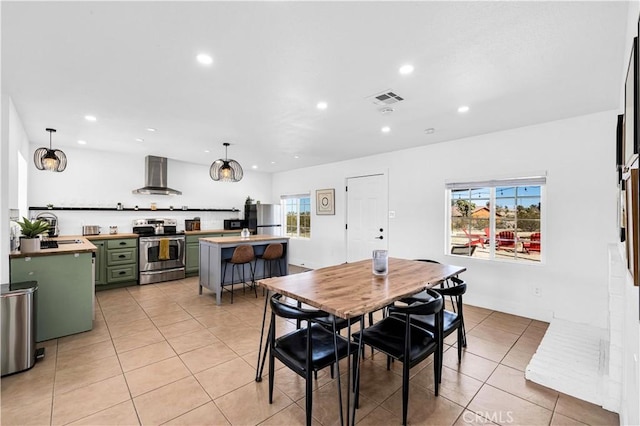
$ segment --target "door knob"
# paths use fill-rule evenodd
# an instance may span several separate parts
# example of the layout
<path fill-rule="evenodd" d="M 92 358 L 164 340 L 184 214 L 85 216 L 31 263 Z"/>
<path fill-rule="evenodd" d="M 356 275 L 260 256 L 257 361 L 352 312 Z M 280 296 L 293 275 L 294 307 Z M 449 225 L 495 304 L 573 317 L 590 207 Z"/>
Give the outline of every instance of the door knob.
<path fill-rule="evenodd" d="M 378 239 L 382 240 L 383 238 L 383 236 L 378 236 L 380 237 L 374 237 L 374 239 Z"/>
<path fill-rule="evenodd" d="M 380 227 L 379 232 L 383 232 L 383 228 L 381 228 Z"/>

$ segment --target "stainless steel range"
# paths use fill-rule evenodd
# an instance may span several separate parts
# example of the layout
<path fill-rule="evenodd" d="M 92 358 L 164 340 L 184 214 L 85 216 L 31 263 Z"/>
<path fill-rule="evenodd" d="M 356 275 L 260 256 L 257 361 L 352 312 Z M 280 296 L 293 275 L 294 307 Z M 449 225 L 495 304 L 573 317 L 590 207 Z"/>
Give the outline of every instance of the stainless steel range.
<path fill-rule="evenodd" d="M 139 235 L 139 285 L 147 284 L 185 278 L 185 233 L 178 233 L 176 227 L 177 219 L 156 218 L 158 219 L 139 219 L 133 221 L 133 232 Z"/>

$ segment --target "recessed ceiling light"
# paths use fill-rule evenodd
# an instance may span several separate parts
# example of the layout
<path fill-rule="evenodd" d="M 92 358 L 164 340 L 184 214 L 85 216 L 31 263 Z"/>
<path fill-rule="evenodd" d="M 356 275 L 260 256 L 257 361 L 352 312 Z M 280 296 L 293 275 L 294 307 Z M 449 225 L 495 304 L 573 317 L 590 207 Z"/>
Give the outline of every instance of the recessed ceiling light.
<path fill-rule="evenodd" d="M 150 132 L 154 132 L 158 129 L 152 128 L 147 128 L 146 130 Z"/>
<path fill-rule="evenodd" d="M 294 158 L 297 159 L 300 157 L 298 155 L 294 155 Z"/>
<path fill-rule="evenodd" d="M 204 150 L 205 153 L 210 153 L 210 150 Z"/>
<path fill-rule="evenodd" d="M 86 145 L 87 143 L 86 141 L 82 140 L 78 140 L 77 143 L 81 145 Z"/>
<path fill-rule="evenodd" d="M 88 121 L 94 122 L 98 120 L 97 119 L 95 116 L 89 115 L 85 115 L 84 119 L 85 118 Z"/>
<path fill-rule="evenodd" d="M 319 110 L 323 110 L 327 109 L 328 105 L 326 102 L 322 101 L 317 103 L 317 107 Z"/>
<path fill-rule="evenodd" d="M 271 161 L 271 164 L 276 164 L 276 162 L 275 161 Z"/>
<path fill-rule="evenodd" d="M 145 140 L 142 138 L 136 138 L 135 140 L 138 142 L 142 142 Z"/>
<path fill-rule="evenodd" d="M 412 73 L 414 70 L 414 69 L 413 65 L 407 64 L 405 64 L 399 68 L 399 73 L 403 75 L 407 75 Z"/>
<path fill-rule="evenodd" d="M 461 106 L 456 110 L 460 113 L 464 113 L 469 111 L 469 106 L 464 105 L 462 106 Z"/>
<path fill-rule="evenodd" d="M 210 56 L 206 54 L 198 54 L 196 58 L 198 62 L 204 65 L 208 65 L 212 64 L 213 60 L 214 59 Z"/>
<path fill-rule="evenodd" d="M 432 134 L 436 131 L 435 130 L 434 128 L 427 128 L 426 130 L 425 128 L 425 133 L 428 134 Z"/>
<path fill-rule="evenodd" d="M 252 165 L 252 169 L 258 169 L 258 166 L 256 165 Z"/>
<path fill-rule="evenodd" d="M 389 133 L 391 129 L 389 126 L 385 126 L 381 128 L 381 131 L 384 133 Z"/>

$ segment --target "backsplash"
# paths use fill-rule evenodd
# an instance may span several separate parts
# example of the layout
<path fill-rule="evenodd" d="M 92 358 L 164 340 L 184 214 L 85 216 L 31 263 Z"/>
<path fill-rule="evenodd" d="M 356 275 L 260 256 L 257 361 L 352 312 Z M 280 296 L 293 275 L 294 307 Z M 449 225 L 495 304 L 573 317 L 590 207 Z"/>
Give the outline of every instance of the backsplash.
<path fill-rule="evenodd" d="M 200 216 L 201 224 L 201 229 L 223 229 L 223 219 L 234 219 L 241 218 L 242 212 L 235 212 L 225 211 L 221 212 L 203 211 L 184 211 L 180 210 L 166 211 L 107 211 L 73 210 L 69 211 L 61 210 L 29 210 L 29 217 L 34 218 L 40 213 L 44 211 L 55 214 L 58 218 L 58 226 L 60 235 L 82 235 L 82 226 L 91 225 L 101 226 L 100 234 L 109 234 L 109 226 L 118 226 L 118 233 L 132 233 L 132 220 L 144 218 L 173 218 L 177 220 L 177 231 L 185 231 L 185 219 L 192 219 Z"/>

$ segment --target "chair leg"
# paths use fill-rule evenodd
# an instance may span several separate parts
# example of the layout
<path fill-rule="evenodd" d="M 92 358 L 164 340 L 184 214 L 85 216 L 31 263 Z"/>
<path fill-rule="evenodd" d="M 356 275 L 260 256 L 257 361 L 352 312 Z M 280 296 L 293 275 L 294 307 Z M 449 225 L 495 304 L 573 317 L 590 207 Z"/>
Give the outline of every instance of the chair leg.
<path fill-rule="evenodd" d="M 439 389 L 439 385 L 441 382 L 441 367 L 440 352 L 440 348 L 438 348 L 434 353 L 434 362 L 433 360 L 434 368 L 434 390 L 435 396 L 438 396 Z"/>
<path fill-rule="evenodd" d="M 257 292 L 257 285 L 255 281 L 255 273 L 256 265 L 251 263 L 250 262 L 250 266 L 252 278 L 252 284 L 256 298 L 258 297 Z"/>
<path fill-rule="evenodd" d="M 390 370 L 391 362 L 391 357 L 389 356 L 387 356 L 387 370 Z"/>
<path fill-rule="evenodd" d="M 403 425 L 407 425 L 408 402 L 409 396 L 409 374 L 410 366 L 408 360 L 403 361 L 403 379 L 402 390 L 403 410 L 402 408 L 403 416 Z M 437 387 L 436 390 L 437 393 Z"/>
<path fill-rule="evenodd" d="M 231 304 L 233 304 L 234 288 L 234 280 L 235 264 L 233 264 L 232 267 L 232 272 L 231 289 Z"/>
<path fill-rule="evenodd" d="M 269 351 L 270 352 L 269 357 L 269 404 L 272 404 L 273 399 L 274 377 L 274 356 L 272 352 L 271 347 Z M 269 340 L 271 343 L 271 336 L 272 332 L 270 327 L 270 332 Z"/>
<path fill-rule="evenodd" d="M 461 362 L 462 350 L 463 342 L 464 338 L 463 333 L 462 324 L 458 327 L 457 334 L 457 342 L 458 360 L 459 364 Z"/>
<path fill-rule="evenodd" d="M 313 384 L 311 378 L 310 372 L 307 372 L 306 381 L 306 394 L 305 398 L 306 402 L 306 425 L 311 426 L 312 412 L 312 396 Z"/>

